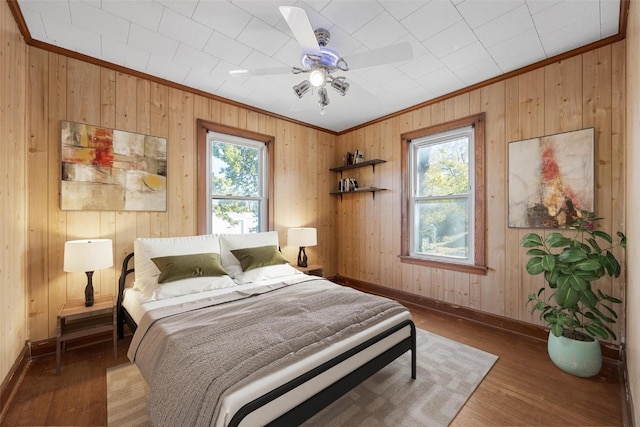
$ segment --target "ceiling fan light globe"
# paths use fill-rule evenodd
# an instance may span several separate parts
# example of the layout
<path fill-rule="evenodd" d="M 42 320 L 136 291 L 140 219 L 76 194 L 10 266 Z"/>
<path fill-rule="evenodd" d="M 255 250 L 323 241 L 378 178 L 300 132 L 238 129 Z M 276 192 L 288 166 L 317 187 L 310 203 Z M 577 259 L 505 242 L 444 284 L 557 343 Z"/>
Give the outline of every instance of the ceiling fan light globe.
<path fill-rule="evenodd" d="M 326 73 L 324 69 L 320 68 L 319 68 L 312 71 L 311 72 L 309 76 L 309 82 L 315 87 L 320 87 L 324 85 L 326 77 Z"/>

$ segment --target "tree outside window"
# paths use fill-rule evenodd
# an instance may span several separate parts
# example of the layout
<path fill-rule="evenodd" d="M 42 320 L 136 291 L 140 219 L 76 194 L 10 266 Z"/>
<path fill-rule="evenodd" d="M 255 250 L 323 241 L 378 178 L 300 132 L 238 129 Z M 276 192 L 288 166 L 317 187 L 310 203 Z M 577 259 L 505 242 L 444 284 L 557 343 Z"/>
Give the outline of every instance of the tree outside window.
<path fill-rule="evenodd" d="M 262 188 L 261 182 L 262 156 L 262 148 L 225 142 L 217 139 L 214 134 L 210 140 L 211 154 L 211 190 L 212 232 L 231 232 L 240 233 L 260 231 Z"/>

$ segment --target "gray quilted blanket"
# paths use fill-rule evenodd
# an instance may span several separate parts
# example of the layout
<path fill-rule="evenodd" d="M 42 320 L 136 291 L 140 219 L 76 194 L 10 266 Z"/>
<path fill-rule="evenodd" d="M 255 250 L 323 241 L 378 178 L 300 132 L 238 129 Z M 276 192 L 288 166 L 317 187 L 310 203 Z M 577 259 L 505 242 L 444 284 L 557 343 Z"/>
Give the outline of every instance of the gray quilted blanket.
<path fill-rule="evenodd" d="M 150 422 L 157 426 L 208 426 L 214 424 L 224 395 L 254 380 L 315 352 L 337 341 L 406 310 L 397 302 L 334 284 L 324 279 L 311 279 L 305 282 L 290 285 L 280 284 L 252 290 L 250 294 L 236 291 L 226 295 L 223 300 L 212 299 L 151 311 L 142 319 L 132 340 L 128 355 L 137 365 L 150 387 L 148 409 Z"/>

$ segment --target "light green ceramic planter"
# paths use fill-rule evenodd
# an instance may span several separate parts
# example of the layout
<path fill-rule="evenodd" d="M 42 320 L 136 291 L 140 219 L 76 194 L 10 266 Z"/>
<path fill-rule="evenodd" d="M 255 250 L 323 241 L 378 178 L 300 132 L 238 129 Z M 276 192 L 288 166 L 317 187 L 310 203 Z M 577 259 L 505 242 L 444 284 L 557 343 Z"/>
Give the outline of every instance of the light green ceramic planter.
<path fill-rule="evenodd" d="M 557 337 L 550 332 L 548 340 L 548 353 L 554 364 L 564 371 L 573 375 L 581 377 L 591 377 L 597 375 L 600 371 L 602 364 L 602 355 L 599 341 L 595 339 L 589 342 L 569 339 L 563 336 Z"/>

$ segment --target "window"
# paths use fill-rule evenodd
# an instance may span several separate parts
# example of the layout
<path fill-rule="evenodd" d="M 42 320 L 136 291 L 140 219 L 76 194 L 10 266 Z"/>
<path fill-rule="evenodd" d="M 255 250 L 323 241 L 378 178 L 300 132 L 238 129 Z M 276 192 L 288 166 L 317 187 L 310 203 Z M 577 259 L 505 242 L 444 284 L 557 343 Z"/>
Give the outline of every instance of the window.
<path fill-rule="evenodd" d="M 269 217 L 270 172 L 268 147 L 271 137 L 250 132 L 199 121 L 198 138 L 198 233 L 246 233 L 270 230 Z"/>
<path fill-rule="evenodd" d="M 403 135 L 402 168 L 406 178 L 403 190 L 402 261 L 424 265 L 477 273 L 485 273 L 484 199 L 484 115 L 471 117 L 413 132 Z"/>

